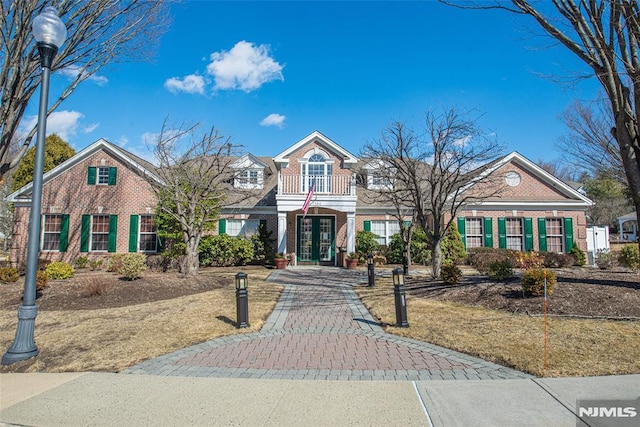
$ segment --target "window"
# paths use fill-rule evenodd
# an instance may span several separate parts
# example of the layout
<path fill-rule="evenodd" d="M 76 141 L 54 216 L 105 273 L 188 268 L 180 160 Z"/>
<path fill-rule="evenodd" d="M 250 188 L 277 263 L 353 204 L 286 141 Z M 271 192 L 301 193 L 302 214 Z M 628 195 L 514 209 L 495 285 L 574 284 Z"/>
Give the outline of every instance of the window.
<path fill-rule="evenodd" d="M 303 191 L 306 193 L 315 181 L 315 192 L 320 193 L 331 193 L 331 186 L 332 164 L 326 161 L 322 155 L 318 154 L 314 154 L 308 158 L 307 163 L 302 163 L 301 168 L 302 166 Z"/>
<path fill-rule="evenodd" d="M 255 169 L 253 170 L 244 170 L 240 171 L 236 174 L 235 183 L 236 188 L 262 188 L 263 175 L 263 171 Z"/>
<path fill-rule="evenodd" d="M 365 231 L 368 227 L 370 231 L 378 236 L 376 240 L 380 245 L 384 245 L 388 246 L 391 242 L 392 237 L 400 232 L 400 226 L 397 220 L 391 220 L 389 221 L 365 221 Z"/>
<path fill-rule="evenodd" d="M 142 252 L 157 252 L 157 244 L 158 240 L 157 233 L 157 228 L 155 220 L 155 216 L 151 215 L 140 215 L 139 242 L 139 250 Z"/>
<path fill-rule="evenodd" d="M 483 218 L 471 217 L 473 218 L 465 218 L 465 234 L 466 248 L 476 248 L 483 247 Z"/>
<path fill-rule="evenodd" d="M 91 251 L 108 251 L 109 235 L 109 215 L 92 215 L 91 236 L 91 246 L 90 244 Z"/>
<path fill-rule="evenodd" d="M 564 251 L 563 244 L 564 239 L 563 220 L 562 218 L 547 218 L 545 222 L 546 234 L 546 243 L 548 252 L 555 252 L 560 253 Z"/>
<path fill-rule="evenodd" d="M 88 167 L 88 185 L 116 185 L 117 167 L 107 167 L 102 166 L 98 167 Z"/>
<path fill-rule="evenodd" d="M 60 248 L 62 225 L 62 215 L 44 215 L 43 237 L 42 242 L 42 251 L 58 251 Z"/>
<path fill-rule="evenodd" d="M 506 218 L 506 248 L 519 251 L 523 251 L 524 249 L 523 223 L 522 218 Z"/>
<path fill-rule="evenodd" d="M 110 168 L 106 167 L 98 167 L 97 170 L 97 184 L 100 185 L 108 185 L 109 183 L 109 172 Z"/>
<path fill-rule="evenodd" d="M 228 219 L 226 221 L 226 234 L 233 237 L 239 236 L 243 236 L 249 238 L 257 233 L 260 220 L 256 220 L 252 219 L 248 220 Z"/>

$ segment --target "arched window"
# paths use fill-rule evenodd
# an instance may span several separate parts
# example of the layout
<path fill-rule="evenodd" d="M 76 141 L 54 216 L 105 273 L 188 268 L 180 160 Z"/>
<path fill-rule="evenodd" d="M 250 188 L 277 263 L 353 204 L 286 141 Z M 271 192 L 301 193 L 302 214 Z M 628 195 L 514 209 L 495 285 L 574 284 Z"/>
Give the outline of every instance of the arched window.
<path fill-rule="evenodd" d="M 315 153 L 308 158 L 307 162 L 302 164 L 302 169 L 303 187 L 304 191 L 308 191 L 315 182 L 315 192 L 331 192 L 331 186 L 332 164 L 326 161 L 325 157 L 321 154 Z"/>

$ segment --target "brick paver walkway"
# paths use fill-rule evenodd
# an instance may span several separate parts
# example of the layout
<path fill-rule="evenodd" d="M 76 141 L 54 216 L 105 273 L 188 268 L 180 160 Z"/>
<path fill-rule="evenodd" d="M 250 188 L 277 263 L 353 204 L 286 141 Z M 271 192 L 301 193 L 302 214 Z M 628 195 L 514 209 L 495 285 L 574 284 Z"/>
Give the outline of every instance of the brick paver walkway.
<path fill-rule="evenodd" d="M 275 271 L 268 280 L 285 285 L 285 290 L 273 312 L 260 332 L 219 338 L 141 363 L 128 369 L 123 373 L 167 375 L 253 378 L 362 380 L 489 379 L 532 378 L 524 373 L 430 344 L 388 334 L 377 324 L 360 301 L 352 288 L 355 283 L 367 281 L 363 273 L 341 269 L 317 267 Z"/>

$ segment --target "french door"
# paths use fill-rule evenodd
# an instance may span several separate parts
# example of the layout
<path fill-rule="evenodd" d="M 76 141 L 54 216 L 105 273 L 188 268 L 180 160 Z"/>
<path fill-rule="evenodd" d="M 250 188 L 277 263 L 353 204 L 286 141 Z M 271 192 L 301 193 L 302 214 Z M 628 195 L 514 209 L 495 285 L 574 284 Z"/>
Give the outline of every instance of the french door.
<path fill-rule="evenodd" d="M 335 255 L 335 217 L 309 216 L 305 217 L 297 216 L 297 261 L 303 263 L 312 263 L 316 264 L 323 263 L 334 263 Z"/>

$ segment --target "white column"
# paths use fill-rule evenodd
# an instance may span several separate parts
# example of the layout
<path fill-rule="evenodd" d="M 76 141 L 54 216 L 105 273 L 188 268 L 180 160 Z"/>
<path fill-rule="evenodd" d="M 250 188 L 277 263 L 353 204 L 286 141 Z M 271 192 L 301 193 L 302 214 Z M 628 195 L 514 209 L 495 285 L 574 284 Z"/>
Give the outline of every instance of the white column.
<path fill-rule="evenodd" d="M 346 232 L 347 236 L 346 241 L 346 249 L 348 254 L 354 252 L 355 252 L 355 234 L 356 236 L 355 229 L 356 223 L 355 212 L 347 212 L 347 228 Z"/>
<path fill-rule="evenodd" d="M 278 246 L 277 253 L 287 253 L 287 212 L 278 212 Z"/>

